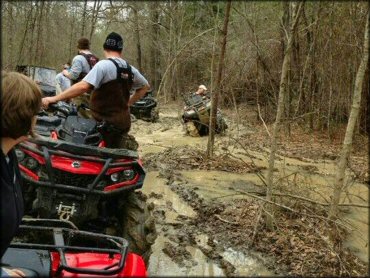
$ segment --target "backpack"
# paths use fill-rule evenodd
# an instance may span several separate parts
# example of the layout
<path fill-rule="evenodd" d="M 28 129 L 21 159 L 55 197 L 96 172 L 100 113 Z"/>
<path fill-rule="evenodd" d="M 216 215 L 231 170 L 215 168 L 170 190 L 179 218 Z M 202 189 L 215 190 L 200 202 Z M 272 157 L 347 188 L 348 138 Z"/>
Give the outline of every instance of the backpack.
<path fill-rule="evenodd" d="M 81 53 L 78 54 L 81 55 L 87 60 L 89 67 L 90 65 L 90 71 L 93 67 L 99 60 L 95 55 L 91 54 L 86 54 L 81 52 Z M 81 72 L 77 79 L 76 80 L 72 80 L 72 85 L 82 80 L 87 74 L 88 73 Z"/>
<path fill-rule="evenodd" d="M 99 61 L 99 58 L 92 54 L 86 54 L 81 52 L 81 53 L 78 54 L 83 56 L 84 56 L 84 57 L 87 61 L 90 67 L 90 71 L 92 69 L 95 64 Z"/>

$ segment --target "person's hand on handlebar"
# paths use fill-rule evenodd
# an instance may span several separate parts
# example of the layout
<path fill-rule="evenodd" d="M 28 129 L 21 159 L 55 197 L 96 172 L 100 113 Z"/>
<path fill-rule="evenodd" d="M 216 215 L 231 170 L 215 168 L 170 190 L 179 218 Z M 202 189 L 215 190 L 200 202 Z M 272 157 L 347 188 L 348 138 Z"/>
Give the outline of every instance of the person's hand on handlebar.
<path fill-rule="evenodd" d="M 54 97 L 46 97 L 42 98 L 42 107 L 45 109 L 47 109 L 49 105 L 50 104 L 55 103 L 57 102 Z"/>
<path fill-rule="evenodd" d="M 5 278 L 7 274 L 9 278 L 10 277 L 26 277 L 25 273 L 19 269 L 12 269 L 3 268 L 1 269 L 2 271 L 2 275 L 1 275 L 2 277 L 4 274 Z"/>

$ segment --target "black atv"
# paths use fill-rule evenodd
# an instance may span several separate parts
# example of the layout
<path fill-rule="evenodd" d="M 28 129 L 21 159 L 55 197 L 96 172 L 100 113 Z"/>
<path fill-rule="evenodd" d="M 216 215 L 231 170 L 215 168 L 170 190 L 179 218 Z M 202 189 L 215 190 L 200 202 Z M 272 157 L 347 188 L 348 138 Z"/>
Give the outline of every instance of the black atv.
<path fill-rule="evenodd" d="M 182 116 L 182 120 L 185 126 L 186 132 L 188 135 L 197 137 L 198 136 L 203 136 L 208 135 L 209 131 L 209 126 L 211 106 L 211 101 L 208 95 L 203 96 L 193 93 L 185 99 L 185 103 L 184 112 Z M 223 134 L 228 127 L 222 115 L 220 110 L 217 111 L 216 126 L 215 132 L 219 134 Z"/>
<path fill-rule="evenodd" d="M 145 121 L 156 122 L 159 118 L 159 114 L 157 108 L 157 102 L 153 95 L 153 91 L 148 91 L 144 97 L 136 102 L 131 106 L 130 107 L 130 112 L 132 116 L 136 117 L 131 120 L 135 121 L 135 119 L 141 119 Z"/>
<path fill-rule="evenodd" d="M 32 217 L 53 218 L 72 221 L 82 230 L 101 233 L 109 233 L 115 235 L 122 236 L 130 241 L 130 249 L 148 260 L 156 235 L 154 220 L 146 202 L 146 198 L 139 190 L 142 186 L 146 175 L 137 152 L 124 149 L 114 149 L 106 148 L 98 129 L 96 121 L 78 116 L 76 107 L 63 101 L 49 107 L 54 112 L 51 117 L 45 110 L 38 115 L 35 131 L 42 136 L 37 139 L 31 139 L 18 145 L 16 152 L 24 184 L 23 192 L 26 213 Z"/>
<path fill-rule="evenodd" d="M 17 65 L 16 67 L 16 71 L 25 75 L 29 77 L 36 82 L 39 86 L 42 92 L 45 97 L 54 96 L 56 95 L 56 83 L 55 79 L 56 75 L 56 70 L 52 68 L 36 66 L 32 65 Z"/>

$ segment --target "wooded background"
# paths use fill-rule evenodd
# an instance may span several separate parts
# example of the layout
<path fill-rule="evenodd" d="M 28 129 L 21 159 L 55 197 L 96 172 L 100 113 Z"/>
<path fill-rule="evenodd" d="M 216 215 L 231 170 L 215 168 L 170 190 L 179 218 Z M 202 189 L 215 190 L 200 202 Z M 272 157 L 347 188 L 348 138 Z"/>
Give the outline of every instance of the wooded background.
<path fill-rule="evenodd" d="M 195 90 L 200 83 L 215 89 L 213 81 L 216 75 L 220 41 L 227 2 L 191 1 L 96 1 L 1 1 L 2 27 L 2 69 L 14 70 L 17 64 L 32 64 L 51 67 L 61 70 L 61 65 L 72 58 L 77 53 L 76 42 L 82 35 L 90 39 L 92 51 L 103 59 L 102 45 L 107 34 L 113 31 L 120 33 L 124 39 L 123 57 L 145 75 L 163 103 L 172 100 L 181 100 L 181 95 Z M 350 112 L 352 95 L 357 70 L 361 58 L 368 2 L 305 2 L 298 24 L 292 51 L 292 62 L 289 70 L 284 113 L 282 121 L 287 122 L 298 119 L 305 128 L 324 131 L 331 135 L 338 125 L 347 123 Z M 287 29 L 293 17 L 290 2 L 235 2 L 231 7 L 222 79 L 220 85 L 220 101 L 222 106 L 230 106 L 237 103 L 259 104 L 265 122 L 273 122 L 275 116 L 283 58 L 287 40 Z M 369 74 L 367 69 L 362 95 L 362 101 L 356 133 L 367 133 L 370 123 L 368 118 Z"/>

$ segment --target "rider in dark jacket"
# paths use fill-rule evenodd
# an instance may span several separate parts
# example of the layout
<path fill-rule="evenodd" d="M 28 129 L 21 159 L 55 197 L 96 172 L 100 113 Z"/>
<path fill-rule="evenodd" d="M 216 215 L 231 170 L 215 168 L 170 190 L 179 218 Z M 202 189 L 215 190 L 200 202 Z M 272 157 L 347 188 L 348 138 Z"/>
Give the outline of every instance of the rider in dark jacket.
<path fill-rule="evenodd" d="M 23 215 L 23 204 L 21 188 L 21 180 L 17 160 L 14 152 L 12 149 L 8 154 L 8 156 L 4 155 L 3 150 L 1 153 L 1 216 L 1 222 L 0 257 L 2 257 L 9 245 L 9 244 L 17 230 Z"/>
<path fill-rule="evenodd" d="M 41 105 L 41 92 L 37 84 L 28 77 L 19 73 L 3 71 L 1 75 L 1 153 L 1 198 L 0 209 L 1 215 L 0 258 L 2 258 L 12 239 L 17 231 L 23 215 L 23 201 L 21 189 L 21 178 L 17 159 L 14 148 L 17 144 L 27 139 L 28 134 L 33 134 L 32 129 L 36 121 L 36 116 L 40 109 Z M 1 277 L 25 277 L 24 272 L 19 269 L 10 269 L 2 266 L 0 270 Z"/>

